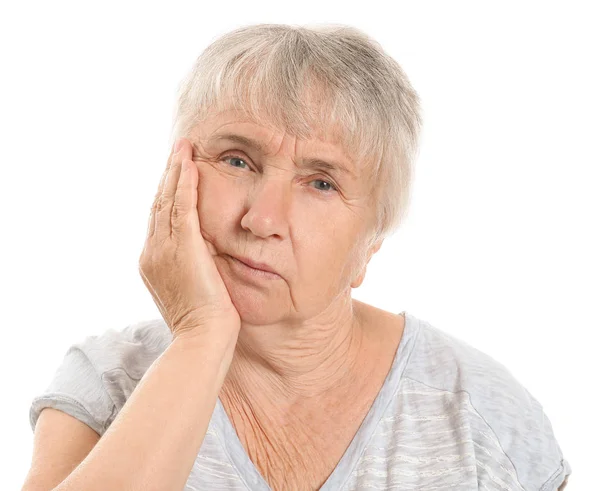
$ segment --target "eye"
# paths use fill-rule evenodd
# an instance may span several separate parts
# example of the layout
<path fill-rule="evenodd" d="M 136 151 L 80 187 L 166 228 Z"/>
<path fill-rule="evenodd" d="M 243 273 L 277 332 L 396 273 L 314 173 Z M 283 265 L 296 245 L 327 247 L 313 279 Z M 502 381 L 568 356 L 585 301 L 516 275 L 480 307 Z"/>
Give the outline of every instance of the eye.
<path fill-rule="evenodd" d="M 230 160 L 234 160 L 241 161 L 245 163 L 245 160 L 241 158 L 234 155 L 228 155 L 221 158 L 222 161 Z M 247 162 L 246 165 L 248 165 Z M 238 166 L 233 166 L 236 167 Z M 238 168 L 240 168 L 239 166 Z"/>
<path fill-rule="evenodd" d="M 326 180 L 316 179 L 310 182 L 323 183 L 326 187 L 324 190 L 322 187 L 316 188 L 324 194 L 328 194 L 332 192 L 336 192 L 338 191 L 336 186 L 330 182 Z M 244 165 L 248 166 L 247 162 L 243 159 L 235 155 L 225 155 L 219 160 L 226 161 L 230 160 L 235 161 L 240 161 L 244 163 Z M 233 165 L 233 167 L 242 168 L 236 165 Z"/>
<path fill-rule="evenodd" d="M 326 189 L 319 188 L 320 191 L 325 191 L 323 192 L 328 193 L 332 191 L 337 191 L 337 189 L 333 184 L 328 181 L 319 179 L 317 179 L 311 182 L 314 182 L 323 183 L 329 187 Z"/>

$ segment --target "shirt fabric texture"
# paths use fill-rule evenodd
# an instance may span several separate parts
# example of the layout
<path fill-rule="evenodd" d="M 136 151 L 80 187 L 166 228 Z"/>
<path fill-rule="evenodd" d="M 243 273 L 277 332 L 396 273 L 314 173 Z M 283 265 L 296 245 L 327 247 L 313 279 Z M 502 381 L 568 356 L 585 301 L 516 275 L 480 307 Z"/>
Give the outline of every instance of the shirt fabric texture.
<path fill-rule="evenodd" d="M 405 328 L 391 368 L 377 397 L 339 463 L 320 491 L 379 490 L 463 491 L 480 489 L 491 491 L 555 491 L 572 470 L 561 450 L 542 406 L 514 377 L 506 367 L 484 353 L 409 313 L 405 312 Z M 43 408 L 52 407 L 77 418 L 102 436 L 120 411 L 146 371 L 172 341 L 172 334 L 163 318 L 128 325 L 121 330 L 109 329 L 70 346 L 45 391 L 33 399 L 29 415 L 32 431 Z M 183 491 L 255 490 L 272 491 L 245 451 L 218 397 L 207 432 Z"/>

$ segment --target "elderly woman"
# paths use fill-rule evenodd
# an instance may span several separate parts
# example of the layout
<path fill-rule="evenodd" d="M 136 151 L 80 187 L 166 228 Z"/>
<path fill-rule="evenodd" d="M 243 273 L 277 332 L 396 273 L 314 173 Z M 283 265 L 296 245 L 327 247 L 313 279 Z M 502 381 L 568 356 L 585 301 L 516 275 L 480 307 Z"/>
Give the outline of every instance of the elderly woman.
<path fill-rule="evenodd" d="M 541 405 L 500 363 L 409 313 L 393 314 L 351 298 L 351 289 L 361 286 L 369 260 L 400 223 L 406 211 L 420 122 L 417 96 L 399 65 L 365 34 L 348 26 L 297 27 L 267 24 L 242 27 L 213 42 L 202 54 L 181 89 L 174 124 L 175 143 L 155 200 L 138 269 L 163 317 L 86 338 L 70 348 L 46 392 L 33 400 L 29 417 L 35 433 L 33 462 L 24 490 L 344 490 L 366 489 L 476 490 L 557 490 L 570 472 Z"/>

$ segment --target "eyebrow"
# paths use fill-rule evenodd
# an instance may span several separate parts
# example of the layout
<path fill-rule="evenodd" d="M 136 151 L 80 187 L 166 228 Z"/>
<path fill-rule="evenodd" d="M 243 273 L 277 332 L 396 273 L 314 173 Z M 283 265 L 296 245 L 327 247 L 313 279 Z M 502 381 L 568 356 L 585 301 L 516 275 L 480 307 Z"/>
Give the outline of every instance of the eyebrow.
<path fill-rule="evenodd" d="M 261 153 L 265 153 L 265 147 L 262 142 L 248 137 L 233 133 L 226 133 L 224 134 L 216 135 L 211 138 L 212 141 L 221 141 L 225 140 L 241 144 L 253 149 Z M 316 158 L 310 158 L 305 160 L 303 166 L 318 169 L 322 169 L 345 174 L 356 177 L 355 173 L 348 169 L 346 165 L 333 161 L 327 161 Z"/>

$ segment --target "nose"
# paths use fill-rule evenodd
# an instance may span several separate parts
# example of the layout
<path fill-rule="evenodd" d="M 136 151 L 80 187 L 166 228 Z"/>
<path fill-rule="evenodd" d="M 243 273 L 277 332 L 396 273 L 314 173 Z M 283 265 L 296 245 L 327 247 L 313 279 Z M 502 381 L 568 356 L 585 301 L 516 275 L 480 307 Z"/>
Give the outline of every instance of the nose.
<path fill-rule="evenodd" d="M 268 176 L 264 175 L 260 184 L 256 185 L 248 197 L 248 209 L 241 221 L 241 226 L 255 235 L 262 238 L 266 238 L 273 235 L 284 237 L 288 228 L 288 221 L 291 198 L 291 183 L 287 175 Z"/>

